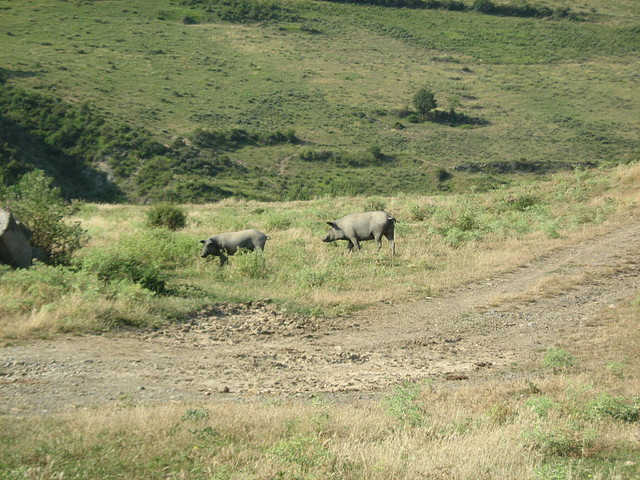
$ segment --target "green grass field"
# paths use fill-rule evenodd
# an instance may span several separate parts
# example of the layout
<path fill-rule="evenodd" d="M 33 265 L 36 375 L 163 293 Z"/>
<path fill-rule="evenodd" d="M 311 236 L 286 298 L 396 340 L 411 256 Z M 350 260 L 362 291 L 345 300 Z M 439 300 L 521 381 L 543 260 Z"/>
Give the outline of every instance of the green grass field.
<path fill-rule="evenodd" d="M 245 170 L 229 169 L 212 179 L 216 186 L 241 196 L 266 200 L 308 198 L 318 195 L 423 193 L 492 188 L 503 182 L 519 182 L 522 178 L 579 164 L 621 163 L 637 159 L 639 125 L 636 62 L 640 43 L 637 5 L 628 2 L 592 3 L 575 9 L 585 14 L 582 21 L 503 17 L 469 12 L 399 9 L 309 1 L 278 2 L 294 20 L 236 23 L 208 19 L 204 10 L 167 1 L 139 1 L 129 6 L 117 1 L 74 2 L 42 1 L 14 2 L 0 1 L 2 35 L 0 61 L 10 84 L 76 104 L 87 102 L 107 120 L 145 128 L 164 144 L 190 135 L 197 129 L 222 130 L 235 127 L 259 133 L 293 129 L 301 142 L 296 145 L 249 145 L 229 153 L 230 159 Z M 403 113 L 412 110 L 412 95 L 424 84 L 433 90 L 441 110 L 455 109 L 474 122 L 454 126 L 408 122 Z M 300 154 L 308 151 L 360 155 L 376 148 L 385 157 L 382 163 L 355 167 L 330 161 L 313 162 L 301 160 Z M 445 182 L 438 181 L 438 170 L 444 168 L 453 176 Z M 132 200 L 146 195 L 121 179 L 133 191 Z M 177 185 L 186 178 L 175 173 L 170 182 Z M 203 23 L 184 25 L 185 16 Z"/>

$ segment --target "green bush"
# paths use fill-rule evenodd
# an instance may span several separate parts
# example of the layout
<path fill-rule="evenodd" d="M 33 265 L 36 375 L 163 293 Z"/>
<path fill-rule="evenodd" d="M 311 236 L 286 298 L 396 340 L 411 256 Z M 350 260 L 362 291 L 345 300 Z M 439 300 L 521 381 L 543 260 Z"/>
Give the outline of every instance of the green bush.
<path fill-rule="evenodd" d="M 559 404 L 555 402 L 547 397 L 541 396 L 536 396 L 528 399 L 526 403 L 526 407 L 530 409 L 538 418 L 545 418 L 551 410 L 559 408 Z"/>
<path fill-rule="evenodd" d="M 314 436 L 304 436 L 300 435 L 287 439 L 281 440 L 270 449 L 270 453 L 283 464 L 291 468 L 298 470 L 302 476 L 293 476 L 290 478 L 311 478 L 308 474 L 311 469 L 320 465 L 331 458 L 330 453 L 319 439 Z"/>
<path fill-rule="evenodd" d="M 152 207 L 147 213 L 147 225 L 153 227 L 164 227 L 174 231 L 186 227 L 187 215 L 183 208 L 170 204 L 159 204 Z"/>
<path fill-rule="evenodd" d="M 52 187 L 52 179 L 46 177 L 43 171 L 35 170 L 24 175 L 16 185 L 0 190 L 0 206 L 12 212 L 14 216 L 30 229 L 34 233 L 31 242 L 33 246 L 46 252 L 49 262 L 53 264 L 68 264 L 74 252 L 81 248 L 88 240 L 87 232 L 82 228 L 79 222 L 69 223 L 66 218 L 75 212 L 76 207 L 62 199 L 59 187 Z"/>
<path fill-rule="evenodd" d="M 428 118 L 433 110 L 438 107 L 436 102 L 434 93 L 427 87 L 422 87 L 414 94 L 413 99 L 413 105 L 417 112 L 424 118 Z"/>
<path fill-rule="evenodd" d="M 595 436 L 594 432 L 589 430 L 583 430 L 573 426 L 561 426 L 548 429 L 538 427 L 524 435 L 529 438 L 534 448 L 548 455 L 553 455 L 563 457 L 573 457 L 580 456 L 585 449 L 592 448 L 594 444 Z"/>
<path fill-rule="evenodd" d="M 372 211 L 383 211 L 387 209 L 387 204 L 385 200 L 379 197 L 370 197 L 366 199 L 363 205 L 363 210 L 367 212 Z"/>
<path fill-rule="evenodd" d="M 310 267 L 304 267 L 297 271 L 296 277 L 297 283 L 301 286 L 307 288 L 315 288 L 320 287 L 325 284 L 330 277 L 330 273 L 326 270 L 320 270 Z"/>
<path fill-rule="evenodd" d="M 398 420 L 401 424 L 415 427 L 423 425 L 425 421 L 424 414 L 417 400 L 421 392 L 421 386 L 410 382 L 406 382 L 394 388 L 394 393 L 386 397 L 382 402 L 388 415 Z"/>
<path fill-rule="evenodd" d="M 266 264 L 266 259 L 264 253 L 257 251 L 249 252 L 245 250 L 241 249 L 234 257 L 232 265 L 232 270 L 241 277 L 252 279 L 259 279 L 266 278 L 269 274 L 269 270 Z"/>
<path fill-rule="evenodd" d="M 552 347 L 547 350 L 542 361 L 542 366 L 547 369 L 550 369 L 557 373 L 557 372 L 571 368 L 575 365 L 575 358 L 568 352 L 562 349 Z"/>
<path fill-rule="evenodd" d="M 139 285 L 152 292 L 159 293 L 164 293 L 166 289 L 166 283 L 168 279 L 168 275 L 162 272 L 157 266 L 146 263 L 142 260 L 126 252 L 113 252 L 101 251 L 94 254 L 84 260 L 83 267 L 88 271 L 94 274 L 102 281 L 106 283 L 115 283 L 123 281 L 127 281 Z"/>
<path fill-rule="evenodd" d="M 429 205 L 421 205 L 414 203 L 409 205 L 409 209 L 410 219 L 416 221 L 422 221 L 430 217 L 434 214 L 435 210 L 435 206 Z"/>
<path fill-rule="evenodd" d="M 616 397 L 608 393 L 604 393 L 599 395 L 588 404 L 587 411 L 590 417 L 597 418 L 602 418 L 607 417 L 626 422 L 636 422 L 640 420 L 640 398 L 635 399 L 633 403 L 628 402 L 622 397 Z"/>
<path fill-rule="evenodd" d="M 2 276 L 3 285 L 11 288 L 11 292 L 20 292 L 11 299 L 2 299 L 2 308 L 4 312 L 29 310 L 40 307 L 48 303 L 53 303 L 73 291 L 78 291 L 89 296 L 95 289 L 95 279 L 64 265 L 51 265 L 37 264 L 28 269 L 21 269 L 4 272 Z"/>
<path fill-rule="evenodd" d="M 108 283 L 115 283 L 123 281 L 137 284 L 152 292 L 163 294 L 166 290 L 166 284 L 170 277 L 170 273 L 196 259 L 198 243 L 186 236 L 174 233 L 168 230 L 144 231 L 143 232 L 125 236 L 108 248 L 94 249 L 84 255 L 81 261 L 81 268 L 98 276 L 101 281 Z"/>

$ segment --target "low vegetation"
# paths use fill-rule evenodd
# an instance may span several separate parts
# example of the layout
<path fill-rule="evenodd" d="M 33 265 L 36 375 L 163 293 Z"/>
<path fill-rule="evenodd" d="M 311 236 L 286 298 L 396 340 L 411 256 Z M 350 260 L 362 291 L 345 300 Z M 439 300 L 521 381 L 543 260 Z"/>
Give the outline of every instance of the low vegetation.
<path fill-rule="evenodd" d="M 5 337 L 27 337 L 65 331 L 91 331 L 109 329 L 119 325 L 151 326 L 190 314 L 203 306 L 222 301 L 247 301 L 270 298 L 282 307 L 321 316 L 345 313 L 379 301 L 398 301 L 437 294 L 462 283 L 508 270 L 571 239 L 607 228 L 609 224 L 627 219 L 640 194 L 635 183 L 638 166 L 602 170 L 581 170 L 557 175 L 552 181 L 465 195 L 331 198 L 303 202 L 267 203 L 230 199 L 215 204 L 134 206 L 130 205 L 76 204 L 74 216 L 58 217 L 55 233 L 68 228 L 78 235 L 66 260 L 55 265 L 38 264 L 30 270 L 2 270 L 0 292 L 0 329 Z M 363 254 L 347 255 L 344 241 L 326 245 L 320 241 L 326 230 L 326 222 L 353 211 L 386 210 L 396 218 L 397 257 L 391 257 L 385 238 L 382 250 L 378 252 L 373 242 L 365 242 Z M 256 227 L 271 237 L 264 253 L 251 252 L 233 257 L 223 269 L 214 258 L 199 258 L 200 240 L 217 233 Z M 25 215 L 24 224 L 37 230 L 40 226 L 34 218 Z M 560 368 L 560 358 L 551 358 L 550 369 Z"/>

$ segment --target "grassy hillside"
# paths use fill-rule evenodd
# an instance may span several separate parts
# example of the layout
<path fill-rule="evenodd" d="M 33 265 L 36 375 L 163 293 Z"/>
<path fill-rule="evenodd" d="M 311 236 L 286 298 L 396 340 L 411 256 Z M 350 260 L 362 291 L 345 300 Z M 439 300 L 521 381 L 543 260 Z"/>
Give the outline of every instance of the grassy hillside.
<path fill-rule="evenodd" d="M 166 198 L 193 201 L 208 201 L 232 195 L 263 200 L 309 198 L 318 195 L 421 193 L 493 188 L 503 183 L 579 164 L 593 165 L 626 162 L 637 159 L 640 104 L 634 89 L 637 82 L 636 62 L 640 41 L 640 9 L 635 2 L 591 0 L 569 10 L 578 18 L 523 18 L 464 11 L 396 8 L 305 0 L 244 3 L 254 7 L 250 14 L 228 6 L 234 2 L 138 1 L 129 6 L 114 0 L 76 2 L 0 0 L 2 31 L 0 61 L 7 88 L 58 100 L 73 109 L 87 108 L 112 132 L 141 129 L 165 149 L 130 154 L 130 144 L 101 136 L 91 149 L 72 151 L 56 145 L 26 150 L 30 136 L 47 139 L 47 131 L 24 124 L 25 110 L 3 106 L 3 120 L 23 132 L 3 138 L 3 167 L 12 160 L 16 177 L 25 165 L 51 163 L 51 157 L 71 156 L 92 179 L 103 171 L 130 200 Z M 443 113 L 453 108 L 461 120 L 453 123 L 411 122 L 412 95 L 425 84 L 431 88 Z M 218 138 L 229 138 L 238 131 L 251 140 L 229 145 Z M 295 135 L 296 142 L 264 141 L 286 131 Z M 194 142 L 200 130 L 214 134 L 212 143 Z M 546 1 L 550 9 L 565 7 L 565 3 Z M 86 191 L 69 187 L 70 194 L 87 196 Z M 89 198 L 101 197 L 99 184 Z"/>

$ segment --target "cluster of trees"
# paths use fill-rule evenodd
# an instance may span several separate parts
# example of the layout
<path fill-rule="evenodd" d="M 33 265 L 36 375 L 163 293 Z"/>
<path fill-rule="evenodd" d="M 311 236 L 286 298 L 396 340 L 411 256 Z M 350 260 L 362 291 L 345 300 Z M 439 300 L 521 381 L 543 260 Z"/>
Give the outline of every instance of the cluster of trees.
<path fill-rule="evenodd" d="M 423 85 L 414 95 L 412 99 L 413 106 L 416 112 L 408 116 L 410 122 L 417 123 L 424 121 L 429 121 L 451 125 L 472 124 L 478 125 L 487 124 L 484 120 L 468 116 L 462 113 L 456 111 L 454 105 L 447 110 L 439 110 L 437 101 L 435 95 L 429 87 Z"/>
<path fill-rule="evenodd" d="M 392 159 L 383 153 L 378 145 L 373 145 L 365 151 L 356 153 L 346 152 L 321 151 L 311 150 L 305 150 L 300 155 L 300 159 L 307 162 L 314 162 L 331 163 L 337 166 L 342 167 L 358 168 L 372 166 L 378 166 Z"/>

